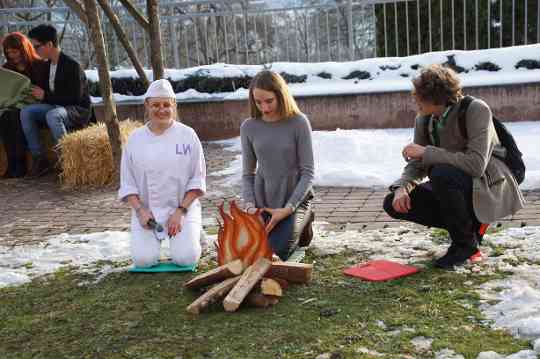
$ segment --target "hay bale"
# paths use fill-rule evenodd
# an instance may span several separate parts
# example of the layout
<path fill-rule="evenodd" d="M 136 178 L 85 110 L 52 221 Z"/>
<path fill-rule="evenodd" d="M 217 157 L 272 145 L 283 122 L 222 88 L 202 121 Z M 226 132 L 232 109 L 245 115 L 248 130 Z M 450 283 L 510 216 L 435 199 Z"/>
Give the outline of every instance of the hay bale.
<path fill-rule="evenodd" d="M 60 150 L 60 161 L 62 170 L 60 174 L 60 179 L 63 185 L 70 188 L 79 188 L 89 186 L 104 186 L 113 182 L 115 175 L 115 169 L 113 164 L 112 151 L 108 136 L 106 125 L 103 123 L 98 123 L 87 128 L 68 134 L 61 139 L 59 144 Z M 122 144 L 126 143 L 127 139 L 134 129 L 142 125 L 142 123 L 129 120 L 120 122 L 120 132 Z"/>

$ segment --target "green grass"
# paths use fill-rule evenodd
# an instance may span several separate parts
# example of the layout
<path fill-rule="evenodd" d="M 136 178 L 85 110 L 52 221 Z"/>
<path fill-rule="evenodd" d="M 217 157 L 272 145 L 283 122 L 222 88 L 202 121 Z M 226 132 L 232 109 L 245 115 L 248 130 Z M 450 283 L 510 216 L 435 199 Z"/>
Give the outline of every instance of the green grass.
<path fill-rule="evenodd" d="M 434 243 L 439 244 L 445 244 L 450 243 L 450 239 L 448 231 L 444 229 L 436 228 L 432 228 L 429 234 L 430 238 Z"/>
<path fill-rule="evenodd" d="M 348 254 L 321 258 L 308 256 L 307 260 L 315 262 L 315 277 L 309 285 L 289 287 L 281 301 L 273 307 L 264 309 L 242 307 L 237 313 L 225 313 L 219 304 L 215 304 L 204 314 L 195 317 L 184 310 L 199 294 L 183 289 L 182 282 L 194 275 L 162 273 L 147 275 L 122 272 L 111 274 L 97 284 L 79 286 L 82 281 L 91 281 L 93 277 L 66 269 L 46 278 L 38 279 L 29 284 L 0 290 L 0 358 L 313 358 L 322 353 L 335 353 L 334 357 L 349 358 L 370 357 L 357 351 L 361 347 L 387 354 L 390 358 L 406 353 L 416 358 L 433 358 L 433 353 L 417 353 L 409 340 L 417 336 L 433 337 L 432 350 L 450 348 L 469 358 L 475 358 L 480 351 L 493 350 L 505 355 L 530 347 L 528 343 L 515 339 L 501 331 L 494 331 L 482 323 L 482 316 L 477 307 L 478 299 L 473 287 L 493 277 L 459 274 L 429 268 L 415 275 L 390 282 L 375 283 L 362 281 L 342 275 L 342 269 L 358 259 Z M 473 309 L 465 309 L 464 303 L 471 304 Z M 383 321 L 386 327 L 378 326 L 377 321 Z M 473 286 L 463 285 L 467 281 L 474 282 Z"/>

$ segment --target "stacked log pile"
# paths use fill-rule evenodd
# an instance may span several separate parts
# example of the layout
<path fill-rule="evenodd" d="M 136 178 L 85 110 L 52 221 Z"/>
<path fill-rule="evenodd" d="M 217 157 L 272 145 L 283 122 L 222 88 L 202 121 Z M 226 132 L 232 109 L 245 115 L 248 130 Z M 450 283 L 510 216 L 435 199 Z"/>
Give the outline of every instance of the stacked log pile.
<path fill-rule="evenodd" d="M 264 225 L 260 218 L 260 212 L 250 214 L 238 208 L 232 201 L 229 205 L 230 214 L 226 213 L 222 204 L 219 209 L 223 222 L 220 226 L 217 243 L 218 261 L 218 267 L 195 277 L 184 284 L 186 288 L 196 290 L 208 288 L 203 294 L 187 307 L 187 311 L 194 314 L 199 314 L 212 303 L 222 300 L 224 309 L 229 312 L 235 312 L 243 302 L 258 307 L 266 307 L 277 304 L 290 283 L 300 283 L 305 284 L 311 280 L 313 268 L 311 264 L 278 261 L 272 262 L 272 255 Z"/>
<path fill-rule="evenodd" d="M 224 309 L 229 312 L 235 312 L 243 302 L 256 307 L 267 307 L 278 303 L 289 283 L 305 284 L 311 280 L 313 267 L 311 264 L 284 262 L 273 262 L 261 256 L 255 263 L 244 269 L 241 259 L 233 261 L 197 276 L 184 284 L 186 288 L 195 290 L 205 287 L 210 287 L 203 294 L 187 307 L 187 311 L 194 314 L 198 314 L 212 303 L 222 300 Z"/>

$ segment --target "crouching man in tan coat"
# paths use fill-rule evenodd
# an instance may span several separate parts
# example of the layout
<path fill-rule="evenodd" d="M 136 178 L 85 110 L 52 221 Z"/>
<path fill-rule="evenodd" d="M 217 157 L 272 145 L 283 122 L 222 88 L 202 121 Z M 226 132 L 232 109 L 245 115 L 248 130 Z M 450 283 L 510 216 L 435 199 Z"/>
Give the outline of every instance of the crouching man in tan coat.
<path fill-rule="evenodd" d="M 464 264 L 469 258 L 477 253 L 480 237 L 479 230 L 481 223 L 489 223 L 516 212 L 524 206 L 524 199 L 510 170 L 495 154 L 504 152 L 496 133 L 490 109 L 485 102 L 475 99 L 469 106 L 465 114 L 467 139 L 461 133 L 458 120 L 463 95 L 459 80 L 455 72 L 440 65 L 431 65 L 423 70 L 413 81 L 413 95 L 418 108 L 418 115 L 415 121 L 414 142 L 404 147 L 402 153 L 407 163 L 400 179 L 390 186 L 391 193 L 384 200 L 384 209 L 391 217 L 448 230 L 452 242 L 446 254 L 434 262 L 435 266 L 447 269 Z"/>

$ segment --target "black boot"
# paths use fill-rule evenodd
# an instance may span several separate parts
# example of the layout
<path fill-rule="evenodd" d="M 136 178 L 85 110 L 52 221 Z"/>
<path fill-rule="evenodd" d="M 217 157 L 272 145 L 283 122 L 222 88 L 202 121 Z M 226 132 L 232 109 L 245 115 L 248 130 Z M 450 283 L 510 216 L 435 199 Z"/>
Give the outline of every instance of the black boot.
<path fill-rule="evenodd" d="M 447 269 L 451 269 L 455 266 L 463 265 L 470 257 L 477 253 L 479 236 L 473 209 L 470 200 L 469 195 L 465 195 L 464 191 L 453 183 L 450 178 L 446 178 L 438 177 L 433 183 L 433 188 L 440 202 L 441 212 L 452 242 L 446 254 L 433 263 L 437 267 Z"/>
<path fill-rule="evenodd" d="M 3 173 L 2 178 L 6 179 L 13 178 L 14 166 L 14 162 L 12 156 L 9 156 L 9 152 L 8 152 L 6 147 L 4 144 L 4 149 L 6 150 L 7 156 L 7 167 L 5 173 Z"/>
<path fill-rule="evenodd" d="M 453 241 L 447 250 L 447 251 L 443 256 L 433 261 L 434 266 L 440 268 L 446 268 L 451 258 L 455 255 L 456 247 Z"/>
<path fill-rule="evenodd" d="M 15 162 L 14 169 L 12 173 L 12 176 L 15 178 L 21 178 L 25 176 L 26 174 L 26 159 L 24 158 L 22 159 L 17 159 Z"/>
<path fill-rule="evenodd" d="M 30 178 L 37 178 L 42 176 L 48 173 L 51 169 L 48 161 L 45 155 L 38 155 L 40 156 L 33 157 L 32 160 L 32 167 L 30 172 L 28 176 Z"/>
<path fill-rule="evenodd" d="M 3 112 L 0 118 L 0 137 L 3 143 L 8 162 L 8 168 L 5 177 L 13 178 L 14 177 L 23 177 L 26 171 L 26 141 L 19 117 L 19 110 L 10 109 Z"/>
<path fill-rule="evenodd" d="M 446 254 L 440 258 L 434 261 L 434 266 L 444 269 L 454 269 L 456 266 L 460 266 L 464 264 L 474 255 L 478 252 L 477 242 L 476 240 L 471 243 L 465 244 L 460 243 L 458 244 L 452 244 L 449 248 Z"/>
<path fill-rule="evenodd" d="M 315 217 L 313 212 L 311 210 L 309 219 L 304 228 L 300 237 L 298 244 L 299 247 L 308 247 L 311 242 L 313 238 L 313 222 Z"/>

